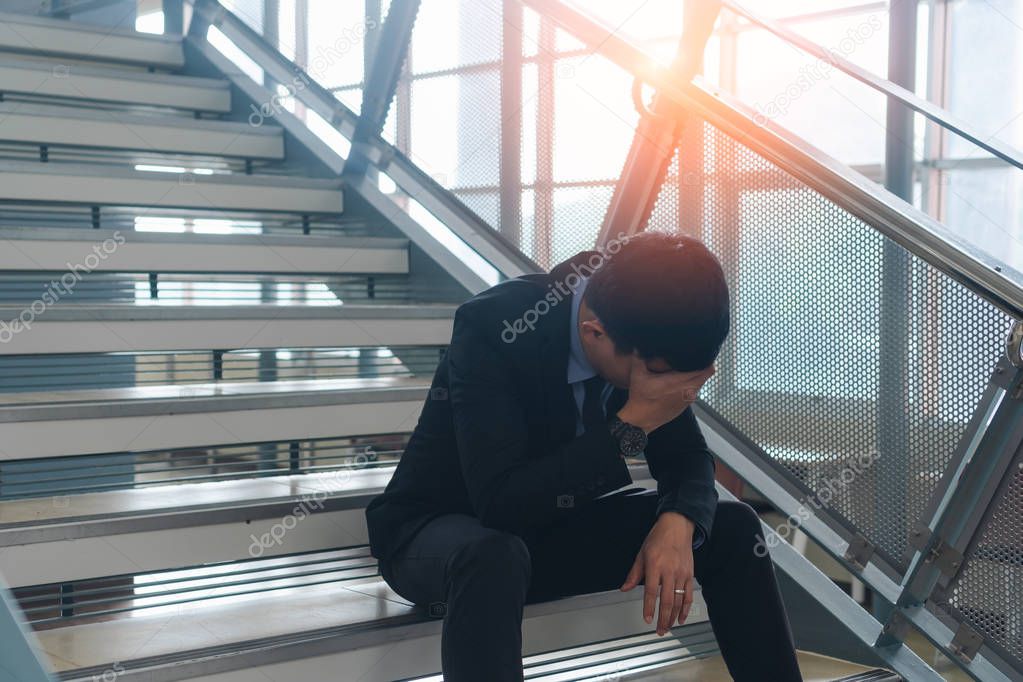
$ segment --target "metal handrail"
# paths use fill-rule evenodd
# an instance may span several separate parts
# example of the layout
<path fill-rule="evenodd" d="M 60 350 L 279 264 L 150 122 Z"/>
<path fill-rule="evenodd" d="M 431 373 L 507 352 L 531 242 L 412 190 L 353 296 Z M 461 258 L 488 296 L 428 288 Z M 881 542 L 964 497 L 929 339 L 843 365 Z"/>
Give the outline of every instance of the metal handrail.
<path fill-rule="evenodd" d="M 924 99 L 912 92 L 855 64 L 847 59 L 807 39 L 774 20 L 763 17 L 732 0 L 715 0 L 734 13 L 763 28 L 784 41 L 821 60 L 829 63 L 834 67 L 888 97 L 896 100 L 946 129 L 964 138 L 1017 168 L 1023 169 L 1023 153 L 1012 146 L 997 139 L 993 135 L 985 137 L 971 125 L 963 121 L 947 110 Z"/>
<path fill-rule="evenodd" d="M 526 5 L 550 19 L 594 51 L 654 87 L 657 91 L 688 111 L 693 111 L 768 160 L 813 188 L 935 268 L 940 270 L 1014 317 L 1023 317 L 1023 274 L 995 256 L 981 250 L 943 224 L 772 122 L 758 122 L 753 110 L 727 94 L 698 83 L 681 80 L 677 73 L 613 30 L 563 0 L 520 0 Z"/>
<path fill-rule="evenodd" d="M 475 252 L 505 277 L 512 277 L 541 271 L 540 266 L 474 213 L 449 191 L 420 169 L 395 147 L 377 135 L 366 140 L 368 160 L 380 171 L 387 174 L 401 190 L 418 202 Z M 242 51 L 270 76 L 280 82 L 289 83 L 298 77 L 303 87 L 293 89 L 295 99 L 320 116 L 349 140 L 353 138 L 359 116 L 349 109 L 300 67 L 286 57 L 243 21 L 215 0 L 186 0 L 193 6 L 194 16 L 225 33 Z M 351 179 L 350 188 L 364 194 L 371 204 L 379 205 L 375 182 L 370 182 L 365 177 Z M 190 39 L 206 39 L 194 31 L 189 31 Z"/>

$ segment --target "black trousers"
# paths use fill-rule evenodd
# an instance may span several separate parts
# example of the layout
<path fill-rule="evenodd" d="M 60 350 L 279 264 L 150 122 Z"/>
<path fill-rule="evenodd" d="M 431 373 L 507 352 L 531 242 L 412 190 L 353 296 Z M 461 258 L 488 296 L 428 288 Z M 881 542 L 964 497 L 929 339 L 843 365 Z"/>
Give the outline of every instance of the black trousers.
<path fill-rule="evenodd" d="M 521 624 L 524 604 L 620 588 L 656 517 L 656 492 L 646 491 L 640 494 L 620 493 L 594 501 L 568 519 L 527 538 L 482 526 L 476 517 L 460 514 L 441 515 L 427 524 L 388 561 L 380 563 L 381 574 L 394 591 L 415 604 L 433 608 L 436 616 L 443 613 L 442 663 L 445 682 L 514 681 L 523 680 Z M 760 531 L 758 516 L 747 504 L 721 501 L 718 506 L 710 538 L 694 552 L 695 575 L 707 604 L 709 618 L 729 671 L 736 681 L 785 682 L 801 680 L 789 627 L 770 558 L 755 551 Z"/>

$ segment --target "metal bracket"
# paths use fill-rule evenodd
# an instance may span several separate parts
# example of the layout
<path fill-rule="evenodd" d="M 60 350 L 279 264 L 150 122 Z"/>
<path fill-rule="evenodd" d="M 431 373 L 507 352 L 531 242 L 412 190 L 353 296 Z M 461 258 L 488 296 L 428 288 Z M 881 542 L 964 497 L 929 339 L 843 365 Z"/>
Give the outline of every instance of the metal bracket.
<path fill-rule="evenodd" d="M 949 644 L 949 648 L 952 653 L 967 663 L 971 662 L 978 652 L 983 643 L 983 638 L 980 634 L 964 623 L 960 623 L 953 638 Z"/>
<path fill-rule="evenodd" d="M 925 561 L 933 562 L 942 574 L 948 577 L 953 577 L 958 571 L 963 561 L 963 555 L 956 549 L 941 539 L 936 543 Z"/>
<path fill-rule="evenodd" d="M 906 618 L 901 611 L 896 610 L 892 614 L 887 622 L 885 623 L 875 646 L 887 646 L 903 643 L 910 629 L 910 623 Z"/>
<path fill-rule="evenodd" d="M 930 596 L 930 601 L 938 608 L 944 611 L 949 609 L 948 587 L 944 585 L 938 584 L 935 587 Z"/>
<path fill-rule="evenodd" d="M 850 540 L 849 545 L 844 555 L 845 559 L 860 570 L 864 569 L 869 562 L 875 551 L 875 545 L 862 535 L 857 535 Z"/>
<path fill-rule="evenodd" d="M 918 551 L 924 551 L 930 541 L 932 536 L 932 532 L 926 524 L 918 520 L 911 531 L 908 539 L 909 545 Z"/>
<path fill-rule="evenodd" d="M 928 551 L 925 561 L 933 564 L 944 576 L 952 577 L 958 572 L 963 560 L 963 556 L 961 552 L 947 543 L 944 539 L 940 538 L 932 544 L 934 533 L 919 520 L 910 534 L 909 542 L 912 547 L 921 552 Z"/>
<path fill-rule="evenodd" d="M 1017 368 L 1023 368 L 1023 321 L 1015 320 L 1006 341 L 1006 355 L 1010 363 Z"/>

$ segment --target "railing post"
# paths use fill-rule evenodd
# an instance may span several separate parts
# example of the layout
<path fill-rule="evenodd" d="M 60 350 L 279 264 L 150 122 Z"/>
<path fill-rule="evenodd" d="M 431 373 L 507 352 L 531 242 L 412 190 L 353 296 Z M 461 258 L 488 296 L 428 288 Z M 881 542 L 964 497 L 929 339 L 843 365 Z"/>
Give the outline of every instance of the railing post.
<path fill-rule="evenodd" d="M 909 474 L 913 468 L 909 462 L 908 427 L 906 408 L 909 392 L 908 342 L 909 326 L 909 254 L 897 243 L 886 239 L 882 246 L 882 262 L 879 323 L 879 362 L 876 416 L 877 487 L 875 493 L 877 518 L 883 518 L 892 499 L 905 500 Z M 888 98 L 885 158 L 885 187 L 908 203 L 913 204 L 914 163 L 913 142 L 913 113 L 895 98 Z M 910 90 L 914 88 L 916 56 L 916 25 L 917 7 L 913 4 L 896 3 L 890 8 L 888 75 L 890 80 Z M 877 545 L 890 546 L 905 540 L 888 531 L 887 536 L 871 538 Z M 876 602 L 875 613 L 883 620 L 889 614 L 878 611 L 886 605 Z M 884 535 L 887 527 L 879 522 L 877 532 Z"/>
<path fill-rule="evenodd" d="M 501 78 L 501 144 L 500 167 L 500 231 L 511 244 L 521 247 L 522 143 L 522 51 L 523 47 L 522 34 L 524 12 L 520 0 L 503 0 L 502 7 L 503 16 Z"/>
<path fill-rule="evenodd" d="M 164 33 L 172 35 L 182 35 L 184 32 L 184 0 L 162 0 L 162 5 L 164 17 Z"/>
<path fill-rule="evenodd" d="M 637 79 L 634 85 L 634 99 L 641 114 L 641 120 L 607 211 L 597 242 L 600 246 L 621 235 L 632 235 L 644 229 L 649 218 L 677 146 L 682 126 L 682 112 L 669 98 L 657 95 L 649 109 L 641 103 L 643 82 Z M 689 82 L 701 69 L 702 55 L 720 10 L 720 4 L 711 0 L 687 0 L 685 4 L 684 26 L 674 67 L 680 81 Z"/>
<path fill-rule="evenodd" d="M 1008 351 L 997 363 L 985 392 L 962 439 L 956 454 L 945 473 L 925 514 L 912 530 L 910 542 L 915 549 L 897 601 L 897 610 L 913 609 L 925 603 L 936 589 L 948 587 L 962 570 L 965 555 L 993 503 L 997 503 L 997 493 L 1023 443 L 1023 360 L 1020 356 L 1020 343 L 1023 338 L 1023 325 L 1017 321 L 1009 338 Z M 884 644 L 901 638 L 898 630 L 889 623 L 878 642 Z"/>
<path fill-rule="evenodd" d="M 371 148 L 371 140 L 380 135 L 397 88 L 403 65 L 407 57 L 413 28 L 420 6 L 420 0 L 403 0 L 392 3 L 381 28 L 375 39 L 376 45 L 386 45 L 387 49 L 374 49 L 363 91 L 363 99 L 359 118 L 352 136 L 352 148 L 343 175 L 350 177 L 363 176 L 370 165 L 368 156 Z"/>

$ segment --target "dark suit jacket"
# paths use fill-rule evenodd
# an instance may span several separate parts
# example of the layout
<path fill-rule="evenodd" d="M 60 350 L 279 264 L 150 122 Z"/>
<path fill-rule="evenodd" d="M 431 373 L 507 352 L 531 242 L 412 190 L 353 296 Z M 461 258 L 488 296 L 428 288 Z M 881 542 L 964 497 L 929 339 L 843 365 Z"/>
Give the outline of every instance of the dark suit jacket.
<path fill-rule="evenodd" d="M 428 521 L 446 512 L 475 515 L 486 526 L 524 535 L 573 514 L 597 497 L 632 482 L 616 440 L 605 427 L 575 437 L 577 406 L 566 378 L 572 293 L 562 284 L 574 264 L 585 262 L 593 252 L 583 252 L 545 274 L 528 275 L 501 283 L 463 303 L 456 312 L 451 343 L 436 372 L 416 428 L 389 484 L 367 507 L 366 514 L 372 555 L 385 560 Z M 645 455 L 660 496 L 658 511 L 675 510 L 689 517 L 708 538 L 717 502 L 713 461 L 691 410 L 651 433 Z M 608 400 L 607 414 L 617 411 L 627 398 L 627 391 L 615 389 Z M 516 320 L 535 320 L 532 330 Z M 523 329 L 516 335 L 507 329 Z"/>

